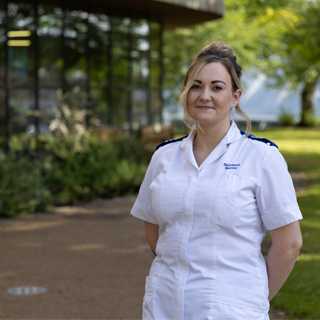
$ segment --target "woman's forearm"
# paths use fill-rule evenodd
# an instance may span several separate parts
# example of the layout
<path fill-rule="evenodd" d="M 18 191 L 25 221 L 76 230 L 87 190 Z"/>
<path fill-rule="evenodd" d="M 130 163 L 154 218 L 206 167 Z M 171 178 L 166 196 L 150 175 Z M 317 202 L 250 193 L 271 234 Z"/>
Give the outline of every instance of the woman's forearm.
<path fill-rule="evenodd" d="M 266 261 L 267 267 L 269 287 L 269 301 L 273 298 L 283 285 L 291 272 L 296 261 L 298 257 L 302 243 L 302 238 L 300 230 L 299 222 L 297 221 L 281 228 L 273 230 L 269 232 L 271 236 L 272 240 L 272 245 L 268 253 Z"/>
<path fill-rule="evenodd" d="M 145 229 L 146 239 L 148 243 L 151 250 L 155 253 L 156 251 L 156 247 L 159 235 L 158 234 L 159 226 L 154 224 L 148 223 L 150 222 L 145 222 Z"/>
<path fill-rule="evenodd" d="M 269 301 L 274 297 L 283 285 L 287 279 L 292 270 L 297 258 L 299 254 L 300 247 L 297 246 L 283 250 L 283 248 L 278 248 L 271 245 L 267 258 L 267 267 L 269 287 Z"/>

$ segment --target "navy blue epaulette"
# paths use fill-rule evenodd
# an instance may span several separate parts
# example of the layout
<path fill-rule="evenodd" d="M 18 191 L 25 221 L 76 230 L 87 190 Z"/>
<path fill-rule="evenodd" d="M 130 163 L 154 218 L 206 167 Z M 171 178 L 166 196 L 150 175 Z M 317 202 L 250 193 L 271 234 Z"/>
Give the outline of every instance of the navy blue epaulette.
<path fill-rule="evenodd" d="M 159 144 L 156 148 L 157 151 L 160 147 L 161 147 L 171 143 L 181 141 L 185 138 L 189 136 L 187 134 L 186 136 L 176 139 L 171 139 L 163 142 Z"/>
<path fill-rule="evenodd" d="M 273 142 L 272 141 L 265 138 L 263 138 L 255 137 L 254 135 L 250 134 L 249 134 L 248 138 L 254 140 L 263 142 L 271 146 L 273 146 L 277 148 L 279 147 Z M 245 131 L 244 130 L 240 130 L 240 132 L 243 136 L 245 133 Z"/>

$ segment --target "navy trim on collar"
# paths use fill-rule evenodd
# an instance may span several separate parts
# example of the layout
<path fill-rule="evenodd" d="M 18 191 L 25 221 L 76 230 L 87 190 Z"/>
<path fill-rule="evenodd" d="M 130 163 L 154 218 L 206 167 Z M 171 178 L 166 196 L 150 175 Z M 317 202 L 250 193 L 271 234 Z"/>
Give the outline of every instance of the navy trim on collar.
<path fill-rule="evenodd" d="M 160 147 L 161 147 L 171 143 L 181 141 L 185 138 L 189 136 L 187 135 L 185 136 L 177 139 L 173 139 L 165 141 L 159 144 L 156 148 L 157 151 Z"/>
<path fill-rule="evenodd" d="M 263 142 L 271 146 L 273 146 L 277 148 L 279 147 L 273 142 L 272 141 L 265 138 L 263 138 L 255 137 L 254 135 L 250 134 L 249 134 L 248 138 L 252 140 L 256 140 L 257 141 Z M 240 132 L 243 136 L 245 133 L 245 131 L 244 130 L 240 130 Z"/>

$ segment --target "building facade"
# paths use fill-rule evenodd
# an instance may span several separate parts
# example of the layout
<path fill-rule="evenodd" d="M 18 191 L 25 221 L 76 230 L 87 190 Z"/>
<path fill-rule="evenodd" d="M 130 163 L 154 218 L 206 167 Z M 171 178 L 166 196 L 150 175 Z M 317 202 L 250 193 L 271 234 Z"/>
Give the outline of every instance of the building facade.
<path fill-rule="evenodd" d="M 14 2 L 0 0 L 0 147 L 8 149 L 13 139 L 25 135 L 48 131 L 49 124 L 54 118 L 53 110 L 57 103 L 57 89 L 67 92 L 76 87 L 90 97 L 85 104 L 78 107 L 89 109 L 97 125 L 108 125 L 129 128 L 145 125 L 161 121 L 163 67 L 162 62 L 162 34 L 164 30 L 196 23 L 221 17 L 223 13 L 223 1 L 219 0 L 190 1 L 168 0 L 105 1 L 101 0 L 86 1 L 56 0 L 23 0 Z"/>

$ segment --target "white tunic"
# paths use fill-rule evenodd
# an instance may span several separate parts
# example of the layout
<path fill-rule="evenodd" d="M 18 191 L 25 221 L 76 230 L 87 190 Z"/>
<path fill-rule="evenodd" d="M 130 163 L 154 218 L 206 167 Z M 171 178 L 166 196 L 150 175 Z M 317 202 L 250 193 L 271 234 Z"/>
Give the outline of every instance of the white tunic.
<path fill-rule="evenodd" d="M 267 231 L 286 225 L 302 218 L 296 199 L 294 188 L 284 160 L 277 148 L 262 142 L 246 138 L 242 135 L 233 121 L 230 130 L 199 168 L 194 158 L 193 149 L 194 129 L 186 139 L 165 145 L 155 152 L 149 166 L 138 196 L 131 212 L 135 217 L 151 223 L 159 225 L 159 237 L 156 249 L 157 255 L 152 264 L 150 273 L 146 280 L 145 294 L 143 304 L 143 319 L 167 320 L 174 319 L 201 320 L 206 319 L 227 320 L 269 320 L 268 283 L 265 261 L 261 253 L 261 243 Z"/>

